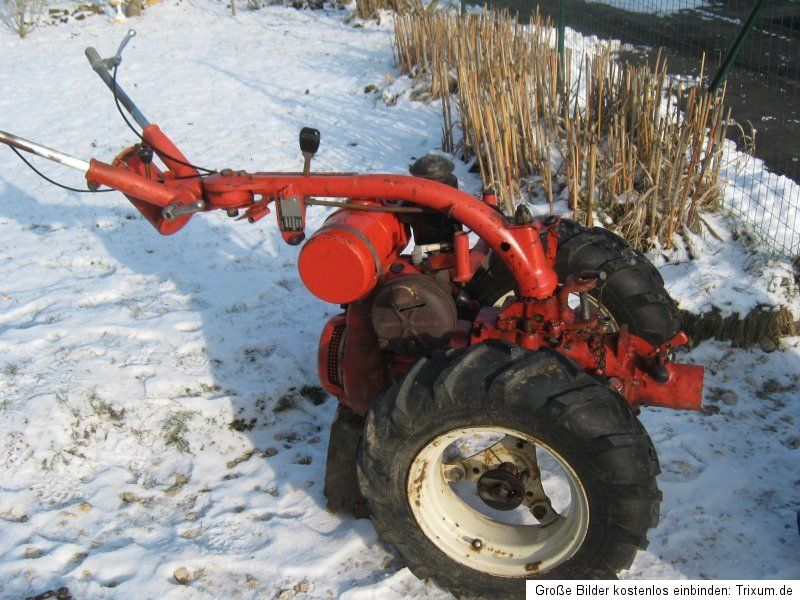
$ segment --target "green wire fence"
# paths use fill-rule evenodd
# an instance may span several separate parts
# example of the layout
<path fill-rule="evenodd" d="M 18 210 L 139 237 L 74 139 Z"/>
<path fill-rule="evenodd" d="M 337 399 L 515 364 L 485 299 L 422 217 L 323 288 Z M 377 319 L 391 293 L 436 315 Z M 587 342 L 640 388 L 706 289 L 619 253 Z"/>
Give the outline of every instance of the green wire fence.
<path fill-rule="evenodd" d="M 800 257 L 800 3 L 796 0 L 537 0 L 491 0 L 491 6 L 508 8 L 523 17 L 537 11 L 581 33 L 622 42 L 619 52 L 621 59 L 632 61 L 652 61 L 659 48 L 667 56 L 672 74 L 697 76 L 703 64 L 704 86 L 724 85 L 734 118 L 741 127 L 732 128 L 733 140 L 740 149 L 752 152 L 758 160 L 754 161 L 730 151 L 724 174 L 729 182 L 722 207 L 738 216 L 747 226 L 748 231 L 774 253 L 792 258 Z"/>

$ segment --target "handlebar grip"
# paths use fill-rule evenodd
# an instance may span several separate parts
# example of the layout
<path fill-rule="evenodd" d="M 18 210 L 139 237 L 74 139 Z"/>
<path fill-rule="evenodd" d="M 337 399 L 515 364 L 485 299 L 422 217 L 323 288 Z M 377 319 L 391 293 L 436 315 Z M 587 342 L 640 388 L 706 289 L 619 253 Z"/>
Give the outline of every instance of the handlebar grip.
<path fill-rule="evenodd" d="M 106 70 L 102 59 L 99 54 L 95 48 L 90 46 L 85 49 L 85 54 L 93 70 L 97 71 L 100 69 Z"/>

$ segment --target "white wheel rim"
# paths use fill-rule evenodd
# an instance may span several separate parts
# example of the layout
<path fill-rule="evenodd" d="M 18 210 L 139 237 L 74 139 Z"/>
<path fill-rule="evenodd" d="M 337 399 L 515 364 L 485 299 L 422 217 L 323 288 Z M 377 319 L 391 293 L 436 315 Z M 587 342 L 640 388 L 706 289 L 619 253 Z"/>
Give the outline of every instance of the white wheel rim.
<path fill-rule="evenodd" d="M 583 486 L 572 468 L 556 451 L 532 436 L 509 428 L 489 426 L 456 429 L 436 437 L 419 452 L 412 463 L 407 477 L 407 493 L 410 508 L 419 526 L 428 539 L 452 559 L 472 569 L 497 576 L 515 577 L 528 576 L 553 569 L 573 556 L 584 541 L 589 523 L 588 500 Z M 456 443 L 488 436 L 512 436 L 518 440 L 535 445 L 535 457 L 543 450 L 551 458 L 538 460 L 560 467 L 563 474 L 556 489 L 549 473 L 542 472 L 542 487 L 549 496 L 553 492 L 560 497 L 559 518 L 544 527 L 527 514 L 524 506 L 509 512 L 492 511 L 475 493 L 473 499 L 467 496 L 444 476 L 444 453 Z M 562 507 L 566 492 L 569 497 L 568 507 Z M 499 521 L 497 515 L 509 516 Z"/>

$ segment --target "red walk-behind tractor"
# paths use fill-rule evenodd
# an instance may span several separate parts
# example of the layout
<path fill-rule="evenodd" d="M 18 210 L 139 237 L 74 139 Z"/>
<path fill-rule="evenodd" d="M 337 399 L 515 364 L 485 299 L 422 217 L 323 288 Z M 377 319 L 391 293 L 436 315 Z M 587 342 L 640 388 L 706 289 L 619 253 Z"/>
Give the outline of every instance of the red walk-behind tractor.
<path fill-rule="evenodd" d="M 701 404 L 703 368 L 671 361 L 672 351 L 688 342 L 658 271 L 614 233 L 553 216 L 535 220 L 523 204 L 511 218 L 501 213 L 491 190 L 479 199 L 460 191 L 448 160 L 430 155 L 414 163 L 410 176 L 311 173 L 309 164 L 320 143 L 319 132 L 305 127 L 299 135 L 305 170 L 297 173 L 250 173 L 226 169 L 218 172 L 194 166 L 156 125 L 151 124 L 117 84 L 116 71 L 129 32 L 116 56 L 103 61 L 92 47 L 85 51 L 93 67 L 111 89 L 123 117 L 122 105 L 141 127 L 140 143 L 121 152 L 109 165 L 96 159 L 87 162 L 0 131 L 1 142 L 84 171 L 90 192 L 104 186 L 121 191 L 162 235 L 177 233 L 196 212 L 218 210 L 253 223 L 275 211 L 281 236 L 290 245 L 304 244 L 299 254 L 299 275 L 311 293 L 343 309 L 323 327 L 318 356 L 320 384 L 340 401 L 332 429 L 325 489 L 332 509 L 370 516 L 382 541 L 394 547 L 415 575 L 434 579 L 457 596 L 520 597 L 529 578 L 610 578 L 629 565 L 658 519 L 661 494 L 656 483 L 659 465 L 654 446 L 636 416 L 643 405 L 696 410 Z M 310 205 L 337 206 L 318 231 L 305 238 L 306 211 Z"/>

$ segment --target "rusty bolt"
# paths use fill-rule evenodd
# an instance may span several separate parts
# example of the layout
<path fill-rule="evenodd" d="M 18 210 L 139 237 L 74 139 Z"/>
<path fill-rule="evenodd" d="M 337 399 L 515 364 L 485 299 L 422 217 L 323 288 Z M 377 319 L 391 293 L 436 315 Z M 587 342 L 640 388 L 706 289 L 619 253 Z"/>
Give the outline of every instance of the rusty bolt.
<path fill-rule="evenodd" d="M 464 468 L 457 466 L 450 469 L 446 472 L 446 478 L 452 482 L 457 483 L 463 480 L 465 476 Z"/>
<path fill-rule="evenodd" d="M 483 543 L 481 539 L 477 538 L 471 542 L 471 546 L 476 550 L 479 550 L 483 547 Z"/>

